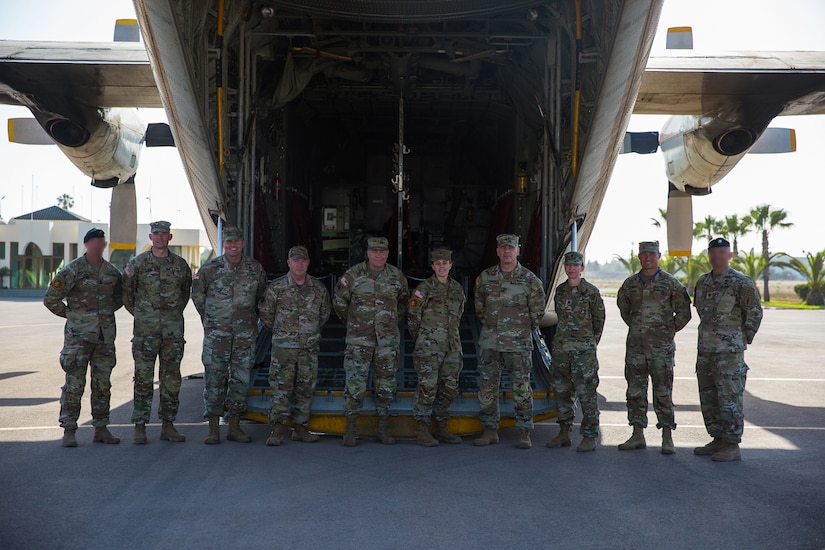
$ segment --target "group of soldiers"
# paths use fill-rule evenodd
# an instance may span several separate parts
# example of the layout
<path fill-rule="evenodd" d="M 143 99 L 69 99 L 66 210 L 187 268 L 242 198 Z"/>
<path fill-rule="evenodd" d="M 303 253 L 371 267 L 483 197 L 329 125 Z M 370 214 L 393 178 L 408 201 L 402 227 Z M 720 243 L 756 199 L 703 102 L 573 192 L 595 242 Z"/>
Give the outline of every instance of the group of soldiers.
<path fill-rule="evenodd" d="M 309 274 L 309 253 L 303 245 L 288 250 L 288 273 L 268 284 L 260 263 L 243 255 L 243 234 L 239 228 L 224 228 L 223 255 L 206 262 L 194 276 L 185 261 L 168 249 L 172 237 L 169 221 L 151 223 L 152 248 L 131 260 L 121 273 L 101 256 L 106 246 L 104 231 L 93 229 L 85 235 L 86 254 L 66 266 L 53 280 L 43 302 L 52 312 L 67 319 L 60 363 L 67 375 L 61 398 L 60 424 L 64 429 L 63 446 L 73 447 L 88 365 L 91 371 L 94 442 L 119 443 L 108 430 L 111 369 L 115 366 L 115 311 L 124 304 L 134 318 L 133 356 L 135 363 L 133 412 L 134 444 L 147 444 L 146 426 L 150 418 L 155 360 L 159 361 L 161 439 L 182 442 L 186 437 L 174 428 L 181 384 L 180 365 L 183 354 L 183 311 L 191 295 L 203 323 L 204 413 L 210 424 L 204 444 L 220 443 L 220 418 L 228 411 L 228 441 L 251 441 L 241 428 L 259 321 L 272 331 L 270 432 L 265 445 L 282 445 L 288 420 L 292 420 L 292 441 L 313 442 L 319 438 L 307 429 L 317 377 L 321 330 L 333 310 L 346 326 L 344 447 L 358 445 L 357 424 L 371 372 L 380 443 L 395 444 L 389 428 L 390 403 L 394 400 L 401 339 L 400 326 L 405 318 L 414 341 L 413 364 L 418 377 L 413 409 L 418 443 L 428 447 L 463 441 L 446 427 L 463 363 L 459 327 L 466 303 L 462 287 L 451 277 L 452 251 L 442 248 L 431 251 L 432 274 L 410 294 L 405 275 L 387 262 L 389 250 L 387 238 L 368 238 L 367 259 L 349 269 L 338 280 L 332 302 L 325 286 Z M 519 239 L 506 233 L 496 238 L 498 264 L 482 271 L 474 283 L 474 307 L 482 328 L 479 337 L 479 418 L 484 430 L 472 443 L 478 447 L 498 443 L 500 377 L 504 370 L 510 374 L 520 449 L 530 448 L 533 425 L 531 377 L 533 334 L 545 314 L 545 291 L 539 278 L 519 263 Z M 721 238 L 709 242 L 710 271 L 697 281 L 694 304 L 701 319 L 697 373 L 702 411 L 712 442 L 693 451 L 720 461 L 738 460 L 744 419 L 742 401 L 747 369 L 743 354 L 759 327 L 762 314 L 758 292 L 750 279 L 729 267 L 730 244 Z M 675 453 L 671 432 L 676 428 L 672 399 L 675 335 L 691 318 L 689 293 L 677 279 L 659 268 L 659 242 L 641 242 L 639 249 L 640 271 L 627 279 L 618 292 L 617 304 L 628 329 L 625 367 L 628 417 L 633 433 L 619 450 L 646 448 L 648 377 L 652 381 L 654 408 L 662 434 L 662 454 Z M 605 308 L 599 290 L 583 278 L 583 254 L 573 251 L 563 255 L 567 280 L 556 287 L 554 300 L 558 323 L 552 345 L 552 381 L 555 391 L 559 432 L 546 447 L 570 447 L 576 397 L 582 409 L 580 452 L 594 451 L 599 430 L 597 346 L 605 323 Z"/>

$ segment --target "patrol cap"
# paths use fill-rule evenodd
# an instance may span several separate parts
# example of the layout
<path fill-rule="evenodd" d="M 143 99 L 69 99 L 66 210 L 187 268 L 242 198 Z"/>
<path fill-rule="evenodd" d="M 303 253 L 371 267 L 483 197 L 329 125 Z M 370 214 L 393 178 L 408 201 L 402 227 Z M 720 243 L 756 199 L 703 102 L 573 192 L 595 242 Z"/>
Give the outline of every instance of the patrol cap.
<path fill-rule="evenodd" d="M 170 233 L 171 223 L 167 221 L 156 221 L 150 223 L 150 231 L 153 233 L 157 232 L 161 232 Z"/>
<path fill-rule="evenodd" d="M 659 245 L 659 241 L 644 241 L 639 243 L 639 255 L 645 252 L 649 252 L 657 254 L 660 253 Z"/>
<path fill-rule="evenodd" d="M 583 255 L 579 252 L 572 251 L 565 253 L 564 258 L 564 265 L 583 265 Z"/>
<path fill-rule="evenodd" d="M 105 238 L 105 233 L 101 228 L 93 227 L 87 231 L 82 242 L 87 243 L 90 239 L 97 238 Z"/>
<path fill-rule="evenodd" d="M 225 226 L 223 229 L 223 241 L 232 240 L 244 240 L 243 232 L 241 228 L 232 226 Z"/>
<path fill-rule="evenodd" d="M 291 247 L 288 253 L 288 258 L 292 259 L 296 259 L 300 258 L 307 259 L 309 258 L 308 251 L 306 247 L 299 245 Z"/>
<path fill-rule="evenodd" d="M 387 251 L 389 243 L 387 238 L 383 237 L 377 237 L 373 238 L 368 238 L 368 250 L 380 250 Z"/>
<path fill-rule="evenodd" d="M 501 234 L 496 237 L 497 247 L 503 247 L 507 246 L 512 247 L 519 247 L 519 236 L 512 234 Z"/>
<path fill-rule="evenodd" d="M 708 249 L 717 248 L 721 248 L 723 247 L 730 248 L 730 242 L 725 239 L 721 237 L 716 237 L 718 238 L 713 239 L 709 242 Z"/>
<path fill-rule="evenodd" d="M 451 254 L 452 256 L 452 251 L 448 249 L 442 248 L 434 249 L 431 253 L 431 261 L 434 262 L 440 260 L 448 261 L 452 261 Z"/>

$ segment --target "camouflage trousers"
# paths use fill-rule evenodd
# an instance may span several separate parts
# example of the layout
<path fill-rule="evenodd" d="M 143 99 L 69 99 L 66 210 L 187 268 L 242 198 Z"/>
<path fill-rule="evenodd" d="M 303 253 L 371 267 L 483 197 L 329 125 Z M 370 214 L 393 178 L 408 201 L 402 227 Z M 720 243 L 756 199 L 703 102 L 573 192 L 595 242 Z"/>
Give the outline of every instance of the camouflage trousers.
<path fill-rule="evenodd" d="M 374 388 L 373 396 L 377 414 L 382 415 L 389 414 L 390 405 L 395 395 L 397 383 L 395 378 L 398 367 L 398 349 L 387 347 L 369 347 L 353 345 L 348 345 L 345 351 L 343 361 L 346 379 L 345 390 L 345 412 L 347 416 L 357 414 L 361 411 L 371 365 L 373 370 Z"/>
<path fill-rule="evenodd" d="M 59 422 L 61 427 L 76 430 L 81 408 L 81 401 L 86 383 L 86 370 L 89 365 L 91 384 L 91 408 L 94 427 L 106 427 L 109 422 L 111 387 L 110 376 L 116 362 L 115 348 L 114 343 L 104 343 L 101 337 L 97 343 L 82 341 L 65 341 L 60 356 L 60 364 L 65 373 L 65 383 L 61 390 Z"/>
<path fill-rule="evenodd" d="M 478 395 L 480 407 L 479 418 L 482 425 L 486 428 L 496 430 L 500 419 L 499 402 L 499 390 L 501 374 L 504 370 L 508 371 L 511 382 L 517 429 L 532 429 L 534 425 L 532 415 L 533 398 L 530 377 L 532 365 L 532 351 L 502 352 L 481 348 L 478 366 L 480 378 Z"/>
<path fill-rule="evenodd" d="M 159 401 L 158 416 L 161 421 L 175 421 L 179 406 L 179 396 L 181 385 L 180 365 L 183 355 L 185 342 L 182 337 L 162 337 L 158 336 L 140 337 L 132 338 L 132 353 L 135 364 L 134 376 L 133 409 L 131 420 L 132 424 L 147 424 L 150 419 L 152 404 L 155 360 L 159 359 L 158 375 L 159 379 Z"/>
<path fill-rule="evenodd" d="M 204 387 L 205 417 L 220 416 L 227 410 L 230 416 L 240 416 L 246 412 L 247 397 L 251 371 L 254 361 L 254 347 L 255 339 L 249 336 L 232 334 L 227 332 L 212 331 L 204 337 L 202 357 L 204 368 Z"/>
<path fill-rule="evenodd" d="M 555 351 L 552 358 L 553 383 L 557 409 L 557 424 L 573 424 L 575 408 L 574 399 L 578 397 L 582 410 L 583 417 L 580 429 L 581 435 L 585 437 L 597 437 L 599 432 L 599 414 L 596 390 L 599 384 L 598 371 L 598 362 L 595 349 L 588 350 Z"/>
<path fill-rule="evenodd" d="M 414 353 L 413 362 L 418 378 L 413 412 L 416 420 L 428 421 L 434 415 L 437 421 L 447 420 L 449 416 L 450 406 L 458 394 L 459 375 L 463 366 L 462 355 L 461 351 L 446 352 Z"/>
<path fill-rule="evenodd" d="M 744 361 L 744 351 L 736 352 L 710 353 L 698 352 L 696 370 L 701 408 L 706 428 L 710 436 L 730 443 L 740 443 L 744 428 L 744 396 L 748 367 Z"/>
<path fill-rule="evenodd" d="M 269 380 L 272 395 L 269 416 L 269 424 L 283 423 L 290 415 L 294 423 L 300 425 L 306 425 L 310 416 L 313 395 L 316 387 L 318 368 L 318 351 L 301 348 L 287 348 L 272 346 Z"/>
<path fill-rule="evenodd" d="M 657 428 L 676 428 L 672 398 L 674 369 L 674 358 L 675 348 L 665 342 L 661 346 L 646 349 L 628 345 L 625 360 L 625 376 L 627 383 L 626 397 L 628 414 L 628 421 L 631 426 L 638 426 L 646 428 L 648 424 L 647 414 L 648 406 L 648 378 L 650 378 L 653 388 L 653 404 L 657 419 Z"/>

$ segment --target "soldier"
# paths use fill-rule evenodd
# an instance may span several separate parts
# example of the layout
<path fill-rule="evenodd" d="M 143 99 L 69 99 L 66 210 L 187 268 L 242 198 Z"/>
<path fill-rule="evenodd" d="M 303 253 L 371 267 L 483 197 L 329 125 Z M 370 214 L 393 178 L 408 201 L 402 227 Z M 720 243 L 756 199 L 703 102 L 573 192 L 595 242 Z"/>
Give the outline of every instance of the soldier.
<path fill-rule="evenodd" d="M 417 424 L 417 439 L 419 444 L 429 447 L 438 446 L 438 440 L 453 444 L 461 443 L 461 438 L 449 431 L 447 425 L 451 404 L 458 394 L 459 375 L 463 365 L 463 358 L 459 327 L 465 304 L 465 297 L 462 287 L 448 275 L 452 267 L 451 250 L 437 249 L 432 252 L 432 266 L 434 274 L 418 286 L 411 296 L 408 312 L 408 328 L 415 341 L 413 361 L 418 378 L 418 383 L 415 394 L 414 414 Z M 434 437 L 430 432 L 431 417 L 434 413 L 438 428 Z"/>
<path fill-rule="evenodd" d="M 155 360 L 159 358 L 158 378 L 160 383 L 158 416 L 162 422 L 160 439 L 181 442 L 186 438 L 176 430 L 173 423 L 178 412 L 181 381 L 180 365 L 184 349 L 184 327 L 183 312 L 189 300 L 192 281 L 192 272 L 186 261 L 170 251 L 168 246 L 173 237 L 170 231 L 171 223 L 166 221 L 157 221 L 150 224 L 149 238 L 152 243 L 151 249 L 133 258 L 124 268 L 124 282 L 123 301 L 126 308 L 134 317 L 132 353 L 135 362 L 133 411 L 131 421 L 135 425 L 134 444 L 147 444 L 146 425 L 150 419 L 152 402 Z"/>
<path fill-rule="evenodd" d="M 94 430 L 93 442 L 118 444 L 120 440 L 108 431 L 111 388 L 110 376 L 116 361 L 115 348 L 116 326 L 114 313 L 122 306 L 122 280 L 120 271 L 102 257 L 107 244 L 104 231 L 93 227 L 84 236 L 85 254 L 65 266 L 52 281 L 44 297 L 44 305 L 55 315 L 65 318 L 64 345 L 60 355 L 60 364 L 65 373 L 65 384 L 62 388 L 59 422 L 64 431 L 62 447 L 77 447 L 76 432 L 86 380 L 86 368 L 90 365 L 91 391 L 91 405 Z"/>
<path fill-rule="evenodd" d="M 762 312 L 759 294 L 752 279 L 728 266 L 732 255 L 729 242 L 723 238 L 716 238 L 709 242 L 708 253 L 712 271 L 699 277 L 695 290 L 694 302 L 700 321 L 698 336 L 698 353 L 696 370 L 702 411 L 706 428 L 713 441 L 693 450 L 696 455 L 711 455 L 712 460 L 724 462 L 741 460 L 740 444 L 744 426 L 743 397 L 748 368 L 744 360 L 744 351 L 752 341 L 761 324 Z"/>
<path fill-rule="evenodd" d="M 544 314 L 544 292 L 542 283 L 532 272 L 522 266 L 517 259 L 520 252 L 518 235 L 502 234 L 497 236 L 497 254 L 500 263 L 485 270 L 477 277 L 474 293 L 474 303 L 477 315 L 482 325 L 478 343 L 480 350 L 478 367 L 480 376 L 479 397 L 480 410 L 479 417 L 484 430 L 481 436 L 473 441 L 475 446 L 484 446 L 497 443 L 499 439 L 497 430 L 500 417 L 498 399 L 500 379 L 502 370 L 509 370 L 516 416 L 516 427 L 520 433 L 516 447 L 528 450 L 531 446 L 530 431 L 533 427 L 531 375 L 533 342 L 532 331 L 537 327 Z"/>
<path fill-rule="evenodd" d="M 599 382 L 596 349 L 601 337 L 605 321 L 605 311 L 603 301 L 597 288 L 582 278 L 583 267 L 583 255 L 578 252 L 567 252 L 564 257 L 564 267 L 568 280 L 557 286 L 554 300 L 558 321 L 553 343 L 553 377 L 557 409 L 557 421 L 560 427 L 559 434 L 547 443 L 548 448 L 571 446 L 570 429 L 574 415 L 574 398 L 578 397 L 582 410 L 583 418 L 580 430 L 583 438 L 576 450 L 580 452 L 595 451 L 599 427 L 599 414 L 596 390 Z"/>
<path fill-rule="evenodd" d="M 671 431 L 676 429 L 672 400 L 675 345 L 674 337 L 691 319 L 691 303 L 685 287 L 674 277 L 659 268 L 658 262 L 661 257 L 658 241 L 640 242 L 638 258 L 641 264 L 641 270 L 625 280 L 618 292 L 617 302 L 622 318 L 629 328 L 626 343 L 625 376 L 628 385 L 626 394 L 629 424 L 633 427 L 633 434 L 628 440 L 617 447 L 621 450 L 644 449 L 646 445 L 644 430 L 647 425 L 647 412 L 648 376 L 653 384 L 653 402 L 658 421 L 657 428 L 662 429 L 662 454 L 671 454 L 675 452 Z"/>
<path fill-rule="evenodd" d="M 307 428 L 318 371 L 318 354 L 320 347 L 321 329 L 329 317 L 331 308 L 329 294 L 325 286 L 315 278 L 306 274 L 310 262 L 307 249 L 303 246 L 294 246 L 289 250 L 287 263 L 290 271 L 270 284 L 259 307 L 261 322 L 272 330 L 272 347 L 269 377 L 272 396 L 268 422 L 273 426 L 266 442 L 266 446 L 279 446 L 283 439 L 283 426 L 290 413 L 290 402 L 292 402 L 293 441 L 312 442 L 318 441 L 318 436 L 309 432 Z"/>
<path fill-rule="evenodd" d="M 245 413 L 250 373 L 254 359 L 254 344 L 258 333 L 257 316 L 257 305 L 263 297 L 267 283 L 266 274 L 258 261 L 243 255 L 244 240 L 242 230 L 236 227 L 225 227 L 223 231 L 223 255 L 205 262 L 193 279 L 192 300 L 200 315 L 204 329 L 203 351 L 205 416 L 209 422 L 209 431 L 204 444 L 220 444 L 219 421 L 225 407 L 229 415 L 228 441 L 248 442 L 252 439 L 240 429 L 240 418 Z"/>
<path fill-rule="evenodd" d="M 372 365 L 374 381 L 374 391 L 373 395 L 378 416 L 378 439 L 383 444 L 394 444 L 395 440 L 389 433 L 388 420 L 390 407 L 396 388 L 396 374 L 398 366 L 400 338 L 399 323 L 406 311 L 409 294 L 406 279 L 399 269 L 386 263 L 389 254 L 387 238 L 368 238 L 367 260 L 350 268 L 337 282 L 333 304 L 334 310 L 347 327 L 344 367 L 346 375 L 345 400 L 346 432 L 343 441 L 344 446 L 356 446 L 356 419 L 362 408 L 369 372 Z"/>

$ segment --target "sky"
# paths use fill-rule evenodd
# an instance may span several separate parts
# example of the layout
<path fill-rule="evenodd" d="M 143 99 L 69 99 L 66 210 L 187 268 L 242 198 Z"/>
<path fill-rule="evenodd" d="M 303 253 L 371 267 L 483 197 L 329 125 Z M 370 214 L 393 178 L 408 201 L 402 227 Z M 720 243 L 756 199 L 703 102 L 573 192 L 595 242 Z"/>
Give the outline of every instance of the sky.
<path fill-rule="evenodd" d="M 771 249 L 795 255 L 825 249 L 825 233 L 818 219 L 824 214 L 825 194 L 822 157 L 825 153 L 825 115 L 776 118 L 771 126 L 795 128 L 797 136 L 797 151 L 786 155 L 747 155 L 722 182 L 714 186 L 712 195 L 693 199 L 694 220 L 745 213 L 761 203 L 786 210 L 794 227 L 778 230 L 771 235 Z M 825 50 L 825 33 L 820 29 L 825 18 L 825 3 L 820 0 L 789 0 L 780 3 L 768 0 L 666 0 L 651 54 L 663 53 L 667 26 L 693 26 L 695 51 Z M 75 198 L 74 211 L 95 221 L 107 222 L 111 191 L 90 187 L 88 178 L 70 163 L 56 147 L 10 144 L 4 130 L 0 140 L 0 198 L 0 215 L 5 219 L 57 204 L 56 198 L 66 192 Z M 650 220 L 666 207 L 667 189 L 662 154 L 645 155 L 627 154 L 619 157 L 594 231 L 585 250 L 588 261 L 610 261 L 615 254 L 627 256 L 639 241 L 656 239 L 666 242 L 665 229 L 654 228 Z M 130 0 L 31 0 L 4 6 L 0 26 L 0 40 L 111 41 L 115 19 L 134 17 L 134 7 Z M 155 148 L 143 150 L 136 182 L 139 224 L 165 218 L 180 228 L 199 228 L 202 224 L 176 148 Z M 633 115 L 628 131 L 653 131 L 661 129 L 667 116 Z M 0 106 L 0 119 L 32 116 L 26 108 Z M 166 121 L 163 109 L 141 109 L 145 123 Z M 760 248 L 761 238 L 753 233 L 740 240 L 740 249 Z M 697 252 L 704 246 L 696 241 L 693 250 Z"/>

